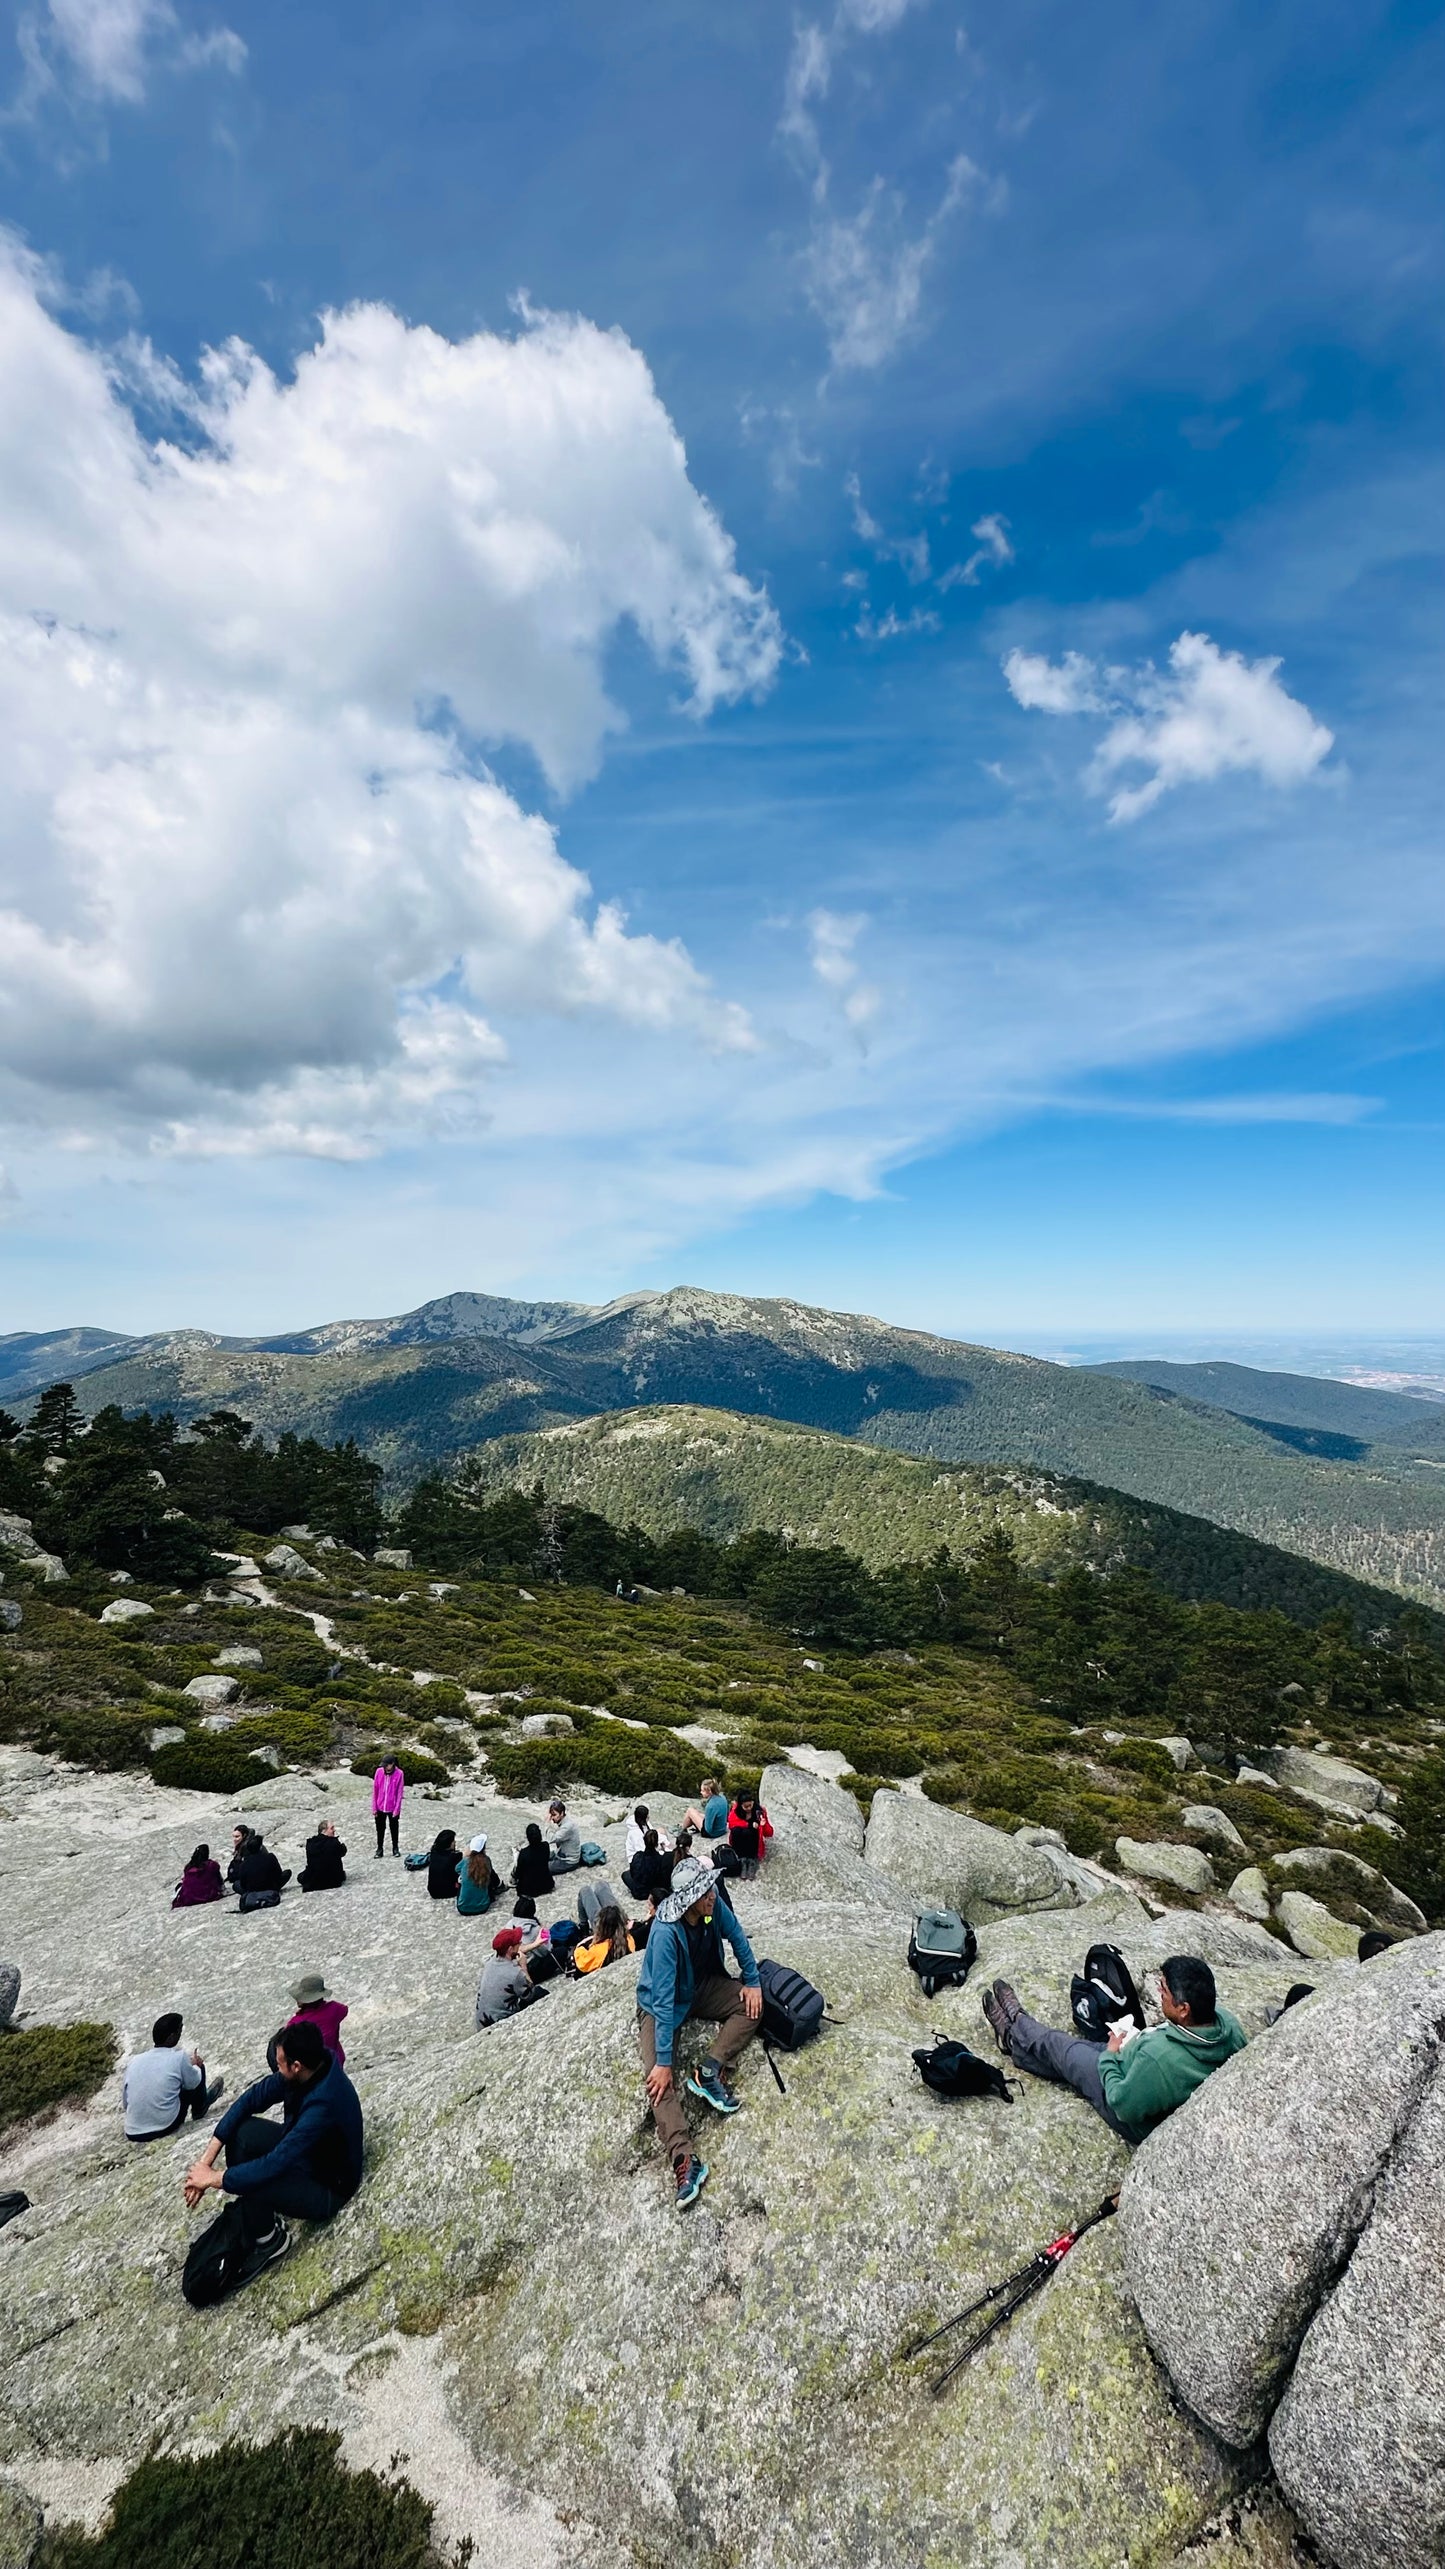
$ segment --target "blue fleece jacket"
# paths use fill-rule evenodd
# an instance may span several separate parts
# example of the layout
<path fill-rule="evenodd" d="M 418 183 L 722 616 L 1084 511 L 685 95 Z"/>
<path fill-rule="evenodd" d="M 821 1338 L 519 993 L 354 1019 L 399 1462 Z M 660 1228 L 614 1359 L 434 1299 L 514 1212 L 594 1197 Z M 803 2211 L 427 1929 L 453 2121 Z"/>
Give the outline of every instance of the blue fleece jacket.
<path fill-rule="evenodd" d="M 689 2015 L 696 1989 L 693 1956 L 686 1924 L 654 1922 L 644 1953 L 638 1986 L 638 2010 L 653 2017 L 656 2028 L 656 2058 L 659 2066 L 671 2066 L 676 2033 Z M 757 1962 L 743 1928 L 731 1908 L 718 1899 L 707 1927 L 700 1958 L 703 1978 L 725 1971 L 724 1943 L 731 1947 L 740 1965 L 745 1986 L 760 1986 Z"/>
<path fill-rule="evenodd" d="M 224 2144 L 247 2115 L 262 2114 L 279 2102 L 283 2107 L 283 2138 L 264 2156 L 227 2169 L 222 2181 L 225 2191 L 241 2196 L 269 2185 L 286 2172 L 301 2172 L 316 2179 L 344 2202 L 356 2193 L 361 2181 L 363 2160 L 363 2122 L 359 2098 L 343 2070 L 329 2053 L 322 2075 L 305 2089 L 291 2088 L 277 2073 L 261 2079 L 237 2098 L 215 2128 L 215 2136 Z"/>

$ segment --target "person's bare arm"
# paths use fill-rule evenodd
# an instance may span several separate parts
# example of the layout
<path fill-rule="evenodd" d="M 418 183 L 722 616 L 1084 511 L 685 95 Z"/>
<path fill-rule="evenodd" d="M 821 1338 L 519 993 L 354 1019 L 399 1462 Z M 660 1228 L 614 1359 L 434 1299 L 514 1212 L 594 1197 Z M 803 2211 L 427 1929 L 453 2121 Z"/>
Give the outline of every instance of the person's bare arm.
<path fill-rule="evenodd" d="M 219 2165 L 222 2143 L 213 2135 L 200 2155 L 187 2171 L 183 2188 L 185 2201 L 189 2209 L 195 2209 L 205 2191 L 218 2190 L 223 2183 Z"/>

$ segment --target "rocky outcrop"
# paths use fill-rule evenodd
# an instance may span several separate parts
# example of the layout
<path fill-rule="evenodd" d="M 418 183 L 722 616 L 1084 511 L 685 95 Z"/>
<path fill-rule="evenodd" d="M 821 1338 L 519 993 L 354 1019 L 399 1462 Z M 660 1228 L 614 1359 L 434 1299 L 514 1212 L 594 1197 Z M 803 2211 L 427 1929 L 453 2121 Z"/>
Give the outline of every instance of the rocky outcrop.
<path fill-rule="evenodd" d="M 1262 1868 L 1248 1865 L 1239 1872 L 1229 1886 L 1227 1896 L 1231 1904 L 1249 1918 L 1262 1923 L 1269 1921 L 1272 1911 L 1269 1886 Z"/>
<path fill-rule="evenodd" d="M 1297 1889 L 1285 1889 L 1276 1900 L 1274 1915 L 1296 1952 L 1313 1961 L 1345 1961 L 1355 1958 L 1360 1930 L 1334 1916 L 1320 1901 Z"/>
<path fill-rule="evenodd" d="M 1267 2035 L 1229 2063 L 1140 2148 L 1129 2171 L 1119 2211 L 1125 2263 L 1147 2336 L 1191 2410 L 1232 2446 L 1247 2447 L 1263 2433 L 1316 2314 L 1326 2310 L 1367 2226 L 1382 2178 L 1381 2204 L 1408 2201 L 1418 2152 L 1401 2148 L 1439 2067 L 1445 2012 L 1445 1936 L 1433 1935 L 1401 1946 L 1367 1967 L 1346 1966 L 1318 1996 L 1288 2011 Z M 1438 2360 L 1419 2337 L 1431 2323 L 1431 2295 L 1416 2297 L 1414 2269 L 1398 2269 L 1398 2327 L 1416 2381 Z M 1348 2358 L 1341 2325 L 1331 2325 L 1320 2340 L 1341 2350 L 1338 2397 L 1370 2399 L 1368 2342 Z M 1330 2554 L 1348 2569 L 1366 2569 L 1389 2555 L 1346 2546 Z M 1398 2217 L 1438 2221 L 1438 2164 L 1432 2202 Z M 1378 2258 L 1378 2242 L 1362 2270 L 1361 2295 Z M 1303 2392 L 1291 2449 L 1302 2450 Z"/>
<path fill-rule="evenodd" d="M 239 1681 L 230 1674 L 203 1674 L 190 1679 L 182 1690 L 183 1696 L 192 1702 L 217 1707 L 234 1702 L 240 1691 Z"/>
<path fill-rule="evenodd" d="M 1271 1859 L 1270 1873 L 1276 1878 L 1337 1890 L 1344 1884 L 1350 1896 L 1372 1924 L 1397 1934 L 1421 1934 L 1428 1923 L 1416 1903 L 1375 1867 L 1348 1851 L 1326 1847 L 1314 1848 L 1302 1847 L 1285 1851 Z"/>
<path fill-rule="evenodd" d="M 916 1903 L 954 1908 L 976 1926 L 1013 1910 L 1069 1906 L 1075 1896 L 1047 1848 L 1030 1846 L 959 1811 L 887 1788 L 874 1795 L 866 1836 L 866 1862 L 908 1892 Z"/>
<path fill-rule="evenodd" d="M 1331 2561 L 1369 2563 L 1371 2569 L 1437 2569 L 1445 2554 L 1445 2261 L 1441 2254 L 1441 2187 L 1445 2158 L 1445 2070 L 1438 2068 L 1381 2179 L 1368 2224 L 1346 2270 L 1308 2329 L 1287 2389 L 1270 2427 L 1270 2450 L 1280 2481 L 1307 2529 Z"/>
<path fill-rule="evenodd" d="M 1329 1754 L 1284 1745 L 1273 1752 L 1269 1763 L 1276 1782 L 1297 1796 L 1343 1816 L 1360 1819 L 1380 1809 L 1386 1792 L 1379 1779 L 1360 1768 Z"/>
<path fill-rule="evenodd" d="M 154 1616 L 156 1609 L 142 1600 L 119 1598 L 106 1603 L 98 1619 L 104 1625 L 127 1624 Z"/>
<path fill-rule="evenodd" d="M 290 1543 L 280 1542 L 264 1555 L 265 1566 L 278 1576 L 293 1580 L 319 1581 L 323 1576 Z"/>
<path fill-rule="evenodd" d="M 1216 1806 L 1201 1804 L 1188 1804 L 1182 1810 L 1182 1825 L 1229 1853 L 1240 1854 L 1246 1852 L 1246 1842 L 1228 1815 Z"/>
<path fill-rule="evenodd" d="M 1153 1880 L 1190 1893 L 1203 1893 L 1215 1889 L 1215 1875 L 1208 1856 L 1197 1848 L 1164 1842 L 1140 1842 L 1122 1836 L 1116 1842 L 1116 1855 L 1121 1870 L 1147 1880 Z"/>
<path fill-rule="evenodd" d="M 0 1511 L 0 1549 L 14 1555 L 47 1584 L 57 1584 L 68 1580 L 68 1571 L 59 1556 L 47 1552 L 35 1539 L 31 1521 L 10 1512 Z"/>

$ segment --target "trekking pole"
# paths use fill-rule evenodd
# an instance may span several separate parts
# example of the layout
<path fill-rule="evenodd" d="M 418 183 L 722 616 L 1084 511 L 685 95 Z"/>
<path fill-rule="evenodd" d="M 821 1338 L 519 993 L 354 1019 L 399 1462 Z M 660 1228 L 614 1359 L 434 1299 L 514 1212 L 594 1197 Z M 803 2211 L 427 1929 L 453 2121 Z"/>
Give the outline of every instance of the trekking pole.
<path fill-rule="evenodd" d="M 913 2358 L 969 2322 L 977 2322 L 962 2350 L 940 2373 L 933 2385 L 933 2396 L 938 2397 L 957 2374 L 1040 2288 L 1082 2237 L 1117 2210 L 1118 2194 L 1111 2196 L 1071 2230 L 1062 2233 L 1013 2274 L 987 2289 L 975 2302 L 938 2327 L 905 2347 L 903 2361 Z"/>

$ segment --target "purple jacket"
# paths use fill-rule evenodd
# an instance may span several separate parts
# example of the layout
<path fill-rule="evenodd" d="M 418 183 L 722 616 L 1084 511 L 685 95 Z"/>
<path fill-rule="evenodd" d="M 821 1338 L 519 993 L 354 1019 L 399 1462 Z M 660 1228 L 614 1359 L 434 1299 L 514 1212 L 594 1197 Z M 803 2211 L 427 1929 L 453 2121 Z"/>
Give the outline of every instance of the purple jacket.
<path fill-rule="evenodd" d="M 171 1904 L 172 1908 L 209 1903 L 224 1898 L 224 1889 L 219 1862 L 213 1857 L 204 1866 L 186 1866 Z"/>
<path fill-rule="evenodd" d="M 384 1767 L 379 1766 L 374 1777 L 372 1809 L 375 1814 L 400 1815 L 405 1788 L 403 1772 L 399 1764 L 388 1774 Z"/>

